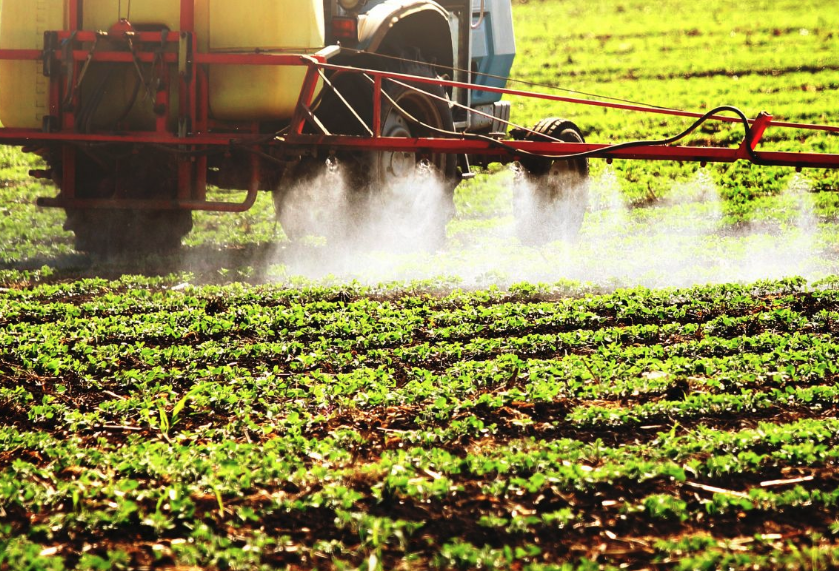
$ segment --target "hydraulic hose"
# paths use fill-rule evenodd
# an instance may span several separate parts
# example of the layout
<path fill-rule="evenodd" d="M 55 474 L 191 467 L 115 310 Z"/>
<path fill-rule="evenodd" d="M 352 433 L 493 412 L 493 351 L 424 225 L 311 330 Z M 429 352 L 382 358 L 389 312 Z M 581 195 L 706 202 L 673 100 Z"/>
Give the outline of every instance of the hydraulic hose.
<path fill-rule="evenodd" d="M 404 118 L 429 130 L 452 137 L 460 137 L 486 141 L 497 147 L 503 148 L 514 154 L 557 160 L 564 159 L 587 158 L 607 154 L 611 151 L 634 148 L 660 146 L 672 144 L 686 137 L 716 114 L 722 112 L 730 112 L 735 114 L 743 125 L 745 146 L 752 161 L 756 164 L 762 164 L 760 158 L 752 148 L 752 130 L 748 118 L 743 111 L 736 107 L 728 105 L 719 106 L 710 110 L 694 121 L 688 128 L 673 136 L 658 140 L 647 140 L 633 141 L 611 145 L 595 150 L 563 155 L 544 155 L 525 151 L 491 137 L 485 135 L 463 132 L 447 131 L 427 124 L 414 117 L 399 105 L 383 90 L 382 93 Z M 391 80 L 398 84 L 417 91 L 422 90 L 397 80 Z M 439 96 L 422 91 L 428 96 L 442 100 Z M 554 142 L 564 142 L 555 138 Z"/>

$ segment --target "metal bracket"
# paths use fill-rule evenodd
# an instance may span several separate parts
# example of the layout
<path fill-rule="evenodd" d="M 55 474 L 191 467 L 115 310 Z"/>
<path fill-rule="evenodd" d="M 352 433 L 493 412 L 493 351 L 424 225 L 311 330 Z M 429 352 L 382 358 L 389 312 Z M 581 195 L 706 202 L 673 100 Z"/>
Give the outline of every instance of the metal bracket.
<path fill-rule="evenodd" d="M 751 160 L 757 147 L 761 140 L 766 130 L 772 121 L 773 116 L 765 112 L 760 112 L 750 126 L 748 138 L 743 140 L 738 150 L 740 157 L 747 160 Z"/>
<path fill-rule="evenodd" d="M 185 81 L 189 82 L 192 78 L 192 65 L 193 61 L 192 46 L 192 33 L 188 32 L 183 32 L 180 34 L 179 51 L 179 56 L 178 60 L 180 77 Z"/>
<path fill-rule="evenodd" d="M 51 32 L 49 31 L 44 33 L 43 73 L 44 77 L 53 78 L 56 74 L 55 64 L 56 60 L 54 54 L 59 44 L 57 32 Z"/>

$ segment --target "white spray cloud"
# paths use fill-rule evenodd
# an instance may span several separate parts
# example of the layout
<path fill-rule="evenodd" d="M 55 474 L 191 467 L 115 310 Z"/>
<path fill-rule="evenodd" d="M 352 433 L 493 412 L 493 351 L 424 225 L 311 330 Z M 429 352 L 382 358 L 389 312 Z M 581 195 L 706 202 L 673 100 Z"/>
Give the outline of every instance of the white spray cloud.
<path fill-rule="evenodd" d="M 442 183 L 430 166 L 421 163 L 414 174 L 392 188 L 380 191 L 359 210 L 350 208 L 352 193 L 340 167 L 326 170 L 299 191 L 297 212 L 318 211 L 321 225 L 344 237 L 304 241 L 277 254 L 278 279 L 299 275 L 314 278 L 356 279 L 364 283 L 454 277 L 465 287 L 502 286 L 521 281 L 551 283 L 568 280 L 618 286 L 685 286 L 704 283 L 744 281 L 800 275 L 813 279 L 838 270 L 837 265 L 818 257 L 819 225 L 805 178 L 795 176 L 777 202 L 787 215 L 785 224 L 748 224 L 734 232 L 725 224 L 723 203 L 710 174 L 700 168 L 690 181 L 675 183 L 667 199 L 647 208 L 629 209 L 624 202 L 616 170 L 608 166 L 590 180 L 589 208 L 578 239 L 562 239 L 537 247 L 522 245 L 518 239 L 513 215 L 471 222 L 457 219 L 449 226 L 448 248 L 434 251 L 434 238 L 427 234 L 428 225 L 449 208 Z M 492 175 L 503 177 L 500 192 L 508 193 L 512 185 L 513 204 L 520 208 L 536 195 L 535 183 L 513 167 L 511 172 Z M 539 220 L 565 224 L 563 211 L 553 211 Z M 324 196 L 329 196 L 329 204 L 323 205 Z"/>
<path fill-rule="evenodd" d="M 425 161 L 420 161 L 413 172 L 403 179 L 384 188 L 372 190 L 373 197 L 369 208 L 361 214 L 356 236 L 350 238 L 351 242 L 359 241 L 361 245 L 376 249 L 407 253 L 418 251 L 433 250 L 439 241 L 435 233 L 439 228 L 439 221 L 446 219 L 453 207 L 447 199 L 443 184 L 433 166 Z"/>
<path fill-rule="evenodd" d="M 791 179 L 777 203 L 790 213 L 783 219 L 772 225 L 763 224 L 758 222 L 747 226 L 742 238 L 747 246 L 742 270 L 746 280 L 777 278 L 792 275 L 812 276 L 818 274 L 820 263 L 816 245 L 818 230 L 818 223 L 814 210 L 814 201 L 807 180 L 796 173 Z"/>
<path fill-rule="evenodd" d="M 286 265 L 290 274 L 319 278 L 332 275 L 366 280 L 368 276 L 382 276 L 385 281 L 398 257 L 432 253 L 440 245 L 440 221 L 448 218 L 454 208 L 434 167 L 421 160 L 409 176 L 385 188 L 353 188 L 346 168 L 336 161 L 328 161 L 326 167 L 318 169 L 316 175 L 293 183 L 283 201 L 281 219 L 295 239 L 295 244 L 276 255 Z"/>
<path fill-rule="evenodd" d="M 293 181 L 283 180 L 280 200 L 282 213 L 280 219 L 287 235 L 296 239 L 310 236 L 313 228 L 318 230 L 317 236 L 328 238 L 345 234 L 352 219 L 346 216 L 350 203 L 346 179 L 337 162 L 330 158 L 321 165 L 307 164 L 302 174 L 295 172 Z"/>

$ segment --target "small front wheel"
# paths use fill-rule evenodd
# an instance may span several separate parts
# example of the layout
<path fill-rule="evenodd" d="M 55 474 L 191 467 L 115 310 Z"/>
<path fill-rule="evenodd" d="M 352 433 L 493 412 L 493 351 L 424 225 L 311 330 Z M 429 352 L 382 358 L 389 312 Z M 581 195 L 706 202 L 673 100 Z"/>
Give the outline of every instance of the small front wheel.
<path fill-rule="evenodd" d="M 526 157 L 521 160 L 523 171 L 515 189 L 514 208 L 517 235 L 523 244 L 536 246 L 558 240 L 572 241 L 576 239 L 581 229 L 588 203 L 589 189 L 589 170 L 587 158 L 555 159 L 536 157 Z M 513 132 L 514 137 L 520 140 L 548 142 L 557 140 L 572 143 L 583 143 L 584 139 L 580 130 L 573 122 L 558 118 L 549 118 L 541 121 L 529 132 L 525 131 Z"/>

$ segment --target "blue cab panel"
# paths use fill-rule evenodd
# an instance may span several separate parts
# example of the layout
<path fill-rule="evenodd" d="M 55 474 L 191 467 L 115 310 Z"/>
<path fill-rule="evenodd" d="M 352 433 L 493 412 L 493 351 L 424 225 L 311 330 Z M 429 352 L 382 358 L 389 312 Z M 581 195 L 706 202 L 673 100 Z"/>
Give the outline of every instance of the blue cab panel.
<path fill-rule="evenodd" d="M 516 51 L 513 25 L 511 0 L 483 0 L 483 15 L 481 10 L 482 0 L 472 0 L 472 25 L 477 27 L 472 30 L 472 39 L 471 44 L 473 73 L 472 83 L 502 88 L 506 86 L 506 79 L 510 73 L 514 60 Z M 473 106 L 489 104 L 501 100 L 502 94 L 474 91 L 471 102 Z M 499 77 L 488 77 L 481 73 Z"/>

